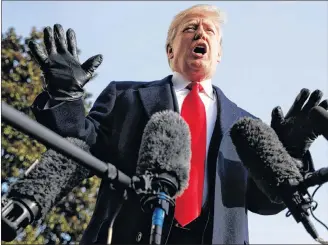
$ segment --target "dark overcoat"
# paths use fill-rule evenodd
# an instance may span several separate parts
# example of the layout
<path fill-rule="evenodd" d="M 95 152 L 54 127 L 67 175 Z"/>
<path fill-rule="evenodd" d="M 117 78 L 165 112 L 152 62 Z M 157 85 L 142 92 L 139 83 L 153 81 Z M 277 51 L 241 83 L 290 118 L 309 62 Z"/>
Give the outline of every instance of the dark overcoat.
<path fill-rule="evenodd" d="M 43 109 L 49 98 L 47 93 L 41 93 L 36 99 L 32 107 L 37 121 L 65 137 L 75 137 L 86 141 L 91 147 L 92 154 L 103 161 L 112 163 L 125 173 L 131 176 L 135 174 L 140 144 L 144 128 L 151 116 L 158 111 L 167 110 L 178 111 L 177 101 L 174 92 L 170 75 L 159 81 L 147 82 L 111 82 L 98 97 L 86 118 L 84 112 L 84 106 L 82 100 L 59 104 L 48 109 Z M 203 233 L 204 243 L 211 244 L 247 244 L 249 240 L 247 212 L 251 211 L 259 214 L 268 215 L 275 214 L 283 210 L 284 206 L 271 203 L 250 178 L 245 168 L 239 159 L 229 134 L 229 130 L 236 120 L 245 116 L 253 117 L 251 114 L 240 108 L 228 99 L 218 87 L 213 86 L 218 103 L 218 110 L 216 122 L 208 153 L 209 203 L 209 219 Z M 151 219 L 151 214 L 146 214 L 141 211 L 139 202 L 137 197 L 131 195 L 124 204 L 115 222 L 112 244 L 149 244 L 149 238 Z M 107 244 L 108 222 L 122 201 L 122 191 L 112 191 L 108 182 L 102 181 L 99 191 L 96 206 L 91 220 L 82 238 L 81 244 Z M 164 244 L 169 234 L 173 219 L 171 214 L 166 220 L 162 240 Z"/>

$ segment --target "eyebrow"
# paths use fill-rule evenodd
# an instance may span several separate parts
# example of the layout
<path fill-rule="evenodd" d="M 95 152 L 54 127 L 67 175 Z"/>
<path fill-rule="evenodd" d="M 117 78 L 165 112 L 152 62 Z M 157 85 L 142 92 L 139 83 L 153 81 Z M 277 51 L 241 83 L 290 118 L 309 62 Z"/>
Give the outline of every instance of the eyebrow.
<path fill-rule="evenodd" d="M 200 21 L 196 20 L 192 20 L 188 22 L 187 22 L 181 26 L 186 27 L 190 25 L 199 25 Z M 207 22 L 202 22 L 207 26 L 208 26 L 216 28 L 216 25 L 213 23 L 209 21 L 205 21 Z"/>
<path fill-rule="evenodd" d="M 183 24 L 183 27 L 186 27 L 190 25 L 196 25 L 200 23 L 194 20 L 192 21 L 190 21 Z"/>
<path fill-rule="evenodd" d="M 191 20 L 193 21 L 186 22 L 186 23 L 181 25 L 181 30 L 184 31 L 184 29 L 190 26 L 194 26 L 197 25 L 198 27 L 200 22 L 196 20 Z M 214 23 L 210 22 L 203 22 L 203 24 L 207 27 L 212 28 L 219 34 L 221 33 L 220 28 L 215 25 Z"/>

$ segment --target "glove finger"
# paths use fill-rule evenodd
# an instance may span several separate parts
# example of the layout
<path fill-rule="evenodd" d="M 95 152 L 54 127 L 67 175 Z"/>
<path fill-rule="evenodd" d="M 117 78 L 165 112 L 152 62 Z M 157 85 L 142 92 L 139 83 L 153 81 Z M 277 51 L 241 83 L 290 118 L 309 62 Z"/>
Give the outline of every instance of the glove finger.
<path fill-rule="evenodd" d="M 57 49 L 57 52 L 62 53 L 66 52 L 67 50 L 67 43 L 64 30 L 60 24 L 55 24 L 54 27 L 54 37 Z"/>
<path fill-rule="evenodd" d="M 283 112 L 280 106 L 276 106 L 278 107 L 275 107 L 272 111 L 271 127 L 276 128 L 283 124 L 284 120 L 285 120 L 284 117 Z"/>
<path fill-rule="evenodd" d="M 304 88 L 303 88 L 295 99 L 295 100 L 293 104 L 289 110 L 286 115 L 286 118 L 292 117 L 298 114 L 301 110 L 305 102 L 308 98 L 310 94 L 310 91 L 308 89 Z"/>
<path fill-rule="evenodd" d="M 318 105 L 320 106 L 313 107 L 310 111 L 310 117 L 311 127 L 313 128 L 313 132 L 314 132 L 316 136 L 321 135 L 323 135 L 328 141 L 328 133 L 326 123 L 328 117 L 327 116 L 328 100 L 324 100 Z"/>
<path fill-rule="evenodd" d="M 101 64 L 103 60 L 103 55 L 102 57 L 101 53 L 90 58 L 82 64 L 83 71 L 84 70 L 87 74 L 90 79 L 91 78 L 94 72 Z"/>
<path fill-rule="evenodd" d="M 326 110 L 328 110 L 328 99 L 324 100 L 318 105 L 321 107 L 325 109 Z"/>
<path fill-rule="evenodd" d="M 77 47 L 77 42 L 75 33 L 73 29 L 69 28 L 67 31 L 66 36 L 67 36 L 67 40 L 68 50 L 78 62 L 79 58 L 78 60 Z"/>
<path fill-rule="evenodd" d="M 42 68 L 46 65 L 48 61 L 48 57 L 45 51 L 41 46 L 41 45 L 37 43 L 34 41 L 30 41 L 28 44 L 31 53 L 37 62 L 40 66 Z"/>
<path fill-rule="evenodd" d="M 305 105 L 302 110 L 305 114 L 308 114 L 311 109 L 319 104 L 321 99 L 323 96 L 323 92 L 319 90 L 316 90 L 311 94 L 309 99 Z"/>
<path fill-rule="evenodd" d="M 52 28 L 48 26 L 48 27 L 45 28 L 43 32 L 44 32 L 44 43 L 47 51 L 49 55 L 52 54 L 56 53 L 56 47 L 54 38 Z"/>

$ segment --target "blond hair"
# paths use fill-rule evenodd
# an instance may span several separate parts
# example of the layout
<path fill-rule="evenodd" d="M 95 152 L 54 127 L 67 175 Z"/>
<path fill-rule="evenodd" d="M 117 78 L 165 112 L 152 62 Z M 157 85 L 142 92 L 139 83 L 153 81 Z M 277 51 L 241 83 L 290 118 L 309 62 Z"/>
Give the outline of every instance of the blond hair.
<path fill-rule="evenodd" d="M 203 4 L 199 4 L 193 6 L 178 13 L 173 19 L 170 26 L 168 31 L 167 36 L 165 47 L 167 53 L 168 47 L 173 44 L 172 43 L 177 34 L 177 30 L 182 19 L 187 15 L 194 12 L 202 13 L 203 12 L 210 13 L 213 17 L 215 26 L 219 29 L 221 24 L 224 24 L 226 20 L 225 14 L 215 6 L 213 5 Z M 220 29 L 220 35 L 221 41 L 219 42 L 222 42 L 222 32 Z M 170 61 L 169 59 L 169 63 L 170 65 Z"/>

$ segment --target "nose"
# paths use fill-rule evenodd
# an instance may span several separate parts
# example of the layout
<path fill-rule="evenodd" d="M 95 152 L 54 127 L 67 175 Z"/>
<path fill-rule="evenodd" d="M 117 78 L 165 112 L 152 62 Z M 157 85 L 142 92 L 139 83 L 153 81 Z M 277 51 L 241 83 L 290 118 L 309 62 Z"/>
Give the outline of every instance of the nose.
<path fill-rule="evenodd" d="M 205 39 L 204 33 L 205 35 L 203 27 L 201 25 L 197 30 L 194 37 L 194 40 Z"/>

